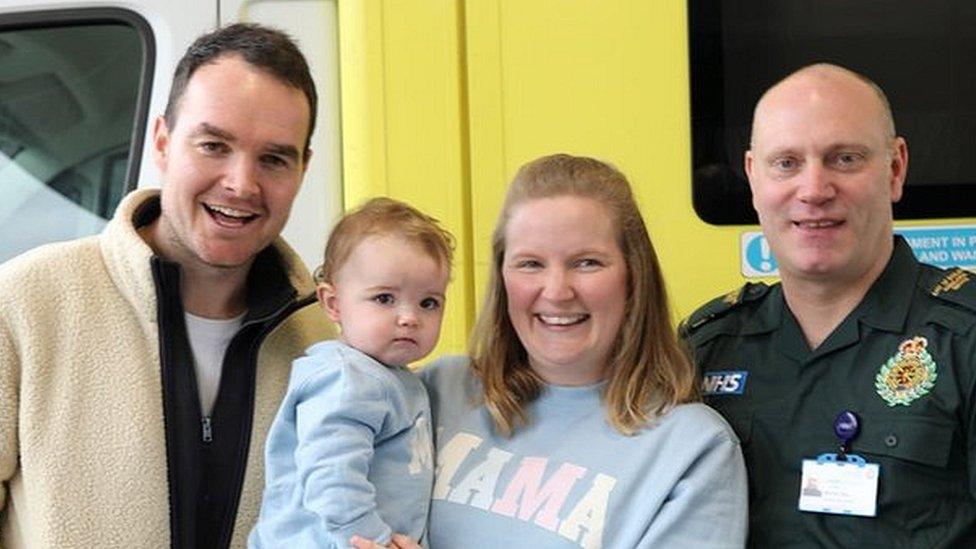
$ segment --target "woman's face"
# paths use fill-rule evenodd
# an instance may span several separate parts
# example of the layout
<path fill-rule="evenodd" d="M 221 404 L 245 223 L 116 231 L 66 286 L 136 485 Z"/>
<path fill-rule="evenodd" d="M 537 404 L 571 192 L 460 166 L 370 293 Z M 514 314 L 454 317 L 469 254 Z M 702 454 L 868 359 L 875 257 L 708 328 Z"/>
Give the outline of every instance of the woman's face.
<path fill-rule="evenodd" d="M 627 266 L 617 241 L 616 224 L 605 206 L 593 199 L 569 195 L 529 200 L 513 207 L 505 232 L 505 253 L 503 258 L 502 273 L 508 299 L 508 313 L 515 330 L 528 354 L 530 367 L 548 383 L 559 385 L 587 385 L 603 379 L 608 367 L 609 355 L 623 320 L 627 295 Z"/>

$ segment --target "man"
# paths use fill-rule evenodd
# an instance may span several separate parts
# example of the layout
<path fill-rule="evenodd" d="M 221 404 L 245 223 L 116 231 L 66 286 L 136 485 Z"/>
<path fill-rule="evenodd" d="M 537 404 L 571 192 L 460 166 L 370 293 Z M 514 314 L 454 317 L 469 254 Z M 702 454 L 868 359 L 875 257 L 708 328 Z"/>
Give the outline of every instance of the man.
<path fill-rule="evenodd" d="M 745 167 L 762 228 L 780 265 L 780 285 L 750 284 L 701 308 L 683 325 L 684 334 L 703 373 L 705 400 L 725 416 L 741 438 L 750 476 L 750 545 L 758 547 L 973 547 L 976 542 L 976 291 L 971 274 L 961 270 L 946 271 L 918 263 L 903 238 L 893 236 L 892 204 L 901 198 L 908 162 L 907 145 L 896 133 L 887 100 L 879 87 L 864 77 L 837 66 L 821 64 L 803 68 L 772 87 L 758 102 L 754 115 L 751 148 L 745 155 Z"/>
<path fill-rule="evenodd" d="M 313 281 L 297 256 L 279 237 L 305 171 L 316 108 L 315 89 L 304 58 L 287 35 L 258 26 L 234 25 L 198 38 L 178 65 L 165 116 L 154 121 L 154 159 L 163 179 L 162 190 L 139 190 L 125 198 L 102 235 L 34 250 L 0 267 L 0 543 L 4 547 L 243 547 L 257 513 L 263 486 L 263 440 L 286 386 L 291 362 L 310 343 L 327 336 L 327 328 L 313 306 Z"/>

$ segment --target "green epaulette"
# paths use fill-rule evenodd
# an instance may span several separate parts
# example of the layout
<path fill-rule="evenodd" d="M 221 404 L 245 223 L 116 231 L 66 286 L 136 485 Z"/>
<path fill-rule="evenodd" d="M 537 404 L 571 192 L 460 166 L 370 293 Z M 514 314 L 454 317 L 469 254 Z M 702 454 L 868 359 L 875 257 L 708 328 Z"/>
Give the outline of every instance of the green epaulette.
<path fill-rule="evenodd" d="M 961 268 L 954 268 L 946 272 L 937 273 L 941 276 L 934 277 L 927 285 L 928 292 L 935 297 L 976 312 L 976 274 Z"/>
<path fill-rule="evenodd" d="M 745 285 L 722 296 L 712 300 L 699 308 L 679 325 L 679 334 L 683 337 L 687 337 L 706 324 L 725 315 L 730 311 L 745 303 L 762 299 L 772 287 L 763 283 L 746 283 Z"/>

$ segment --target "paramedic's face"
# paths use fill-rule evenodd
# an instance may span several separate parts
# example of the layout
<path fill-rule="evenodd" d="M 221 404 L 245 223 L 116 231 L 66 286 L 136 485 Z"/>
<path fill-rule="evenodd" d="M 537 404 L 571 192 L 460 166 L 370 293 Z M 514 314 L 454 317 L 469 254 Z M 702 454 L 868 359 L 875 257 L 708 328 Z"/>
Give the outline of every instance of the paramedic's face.
<path fill-rule="evenodd" d="M 903 139 L 893 137 L 878 96 L 867 84 L 835 68 L 812 68 L 791 77 L 772 89 L 760 102 L 755 113 L 752 148 L 746 153 L 745 163 L 755 206 L 764 232 L 777 259 L 783 278 L 855 283 L 877 276 L 887 262 L 892 250 L 892 203 L 900 199 L 907 166 L 907 149 Z"/>
<path fill-rule="evenodd" d="M 156 244 L 162 255 L 185 266 L 228 268 L 248 267 L 256 254 L 279 235 L 287 219 L 306 167 L 302 152 L 309 126 L 310 108 L 303 93 L 248 63 L 238 56 L 228 55 L 198 68 L 191 78 L 179 103 L 174 127 L 168 129 L 162 118 L 157 119 L 154 136 L 155 162 L 162 176 L 162 212 Z"/>
<path fill-rule="evenodd" d="M 372 235 L 358 243 L 338 271 L 332 284 L 321 284 L 318 289 L 319 300 L 329 317 L 341 327 L 340 340 L 387 365 L 405 365 L 421 359 L 432 351 L 439 337 L 449 273 L 447 267 L 438 262 L 422 247 L 399 236 Z"/>

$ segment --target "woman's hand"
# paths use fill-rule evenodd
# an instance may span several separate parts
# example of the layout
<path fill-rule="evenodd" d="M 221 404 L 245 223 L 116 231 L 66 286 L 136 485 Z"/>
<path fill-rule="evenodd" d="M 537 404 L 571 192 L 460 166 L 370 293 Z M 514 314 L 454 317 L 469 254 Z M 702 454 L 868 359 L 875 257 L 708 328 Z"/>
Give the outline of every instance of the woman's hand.
<path fill-rule="evenodd" d="M 384 546 L 367 539 L 359 536 L 353 536 L 349 542 L 357 549 L 422 549 L 418 543 L 406 536 L 401 534 L 393 534 L 390 544 Z"/>

